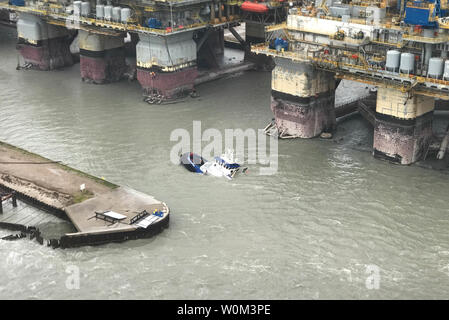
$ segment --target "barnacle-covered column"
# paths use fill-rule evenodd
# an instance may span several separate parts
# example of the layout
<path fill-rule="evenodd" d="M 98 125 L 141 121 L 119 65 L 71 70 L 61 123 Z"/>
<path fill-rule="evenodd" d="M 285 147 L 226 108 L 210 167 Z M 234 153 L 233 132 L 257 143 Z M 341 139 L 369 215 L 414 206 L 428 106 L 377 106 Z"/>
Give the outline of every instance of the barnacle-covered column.
<path fill-rule="evenodd" d="M 80 68 L 81 78 L 85 81 L 91 82 L 99 84 L 117 81 L 121 79 L 127 68 L 125 61 L 124 38 L 123 36 L 110 36 L 79 30 L 80 62 Z"/>
<path fill-rule="evenodd" d="M 66 27 L 52 25 L 47 23 L 38 17 L 30 14 L 25 14 L 21 13 L 17 22 L 18 41 L 17 48 L 24 61 L 29 67 L 40 70 L 50 70 L 73 65 L 73 59 L 70 50 L 70 36 Z"/>
<path fill-rule="evenodd" d="M 139 41 L 136 48 L 137 70 L 137 78 L 144 90 L 144 95 L 150 96 L 155 95 L 159 95 L 166 99 L 171 99 L 179 97 L 192 92 L 194 86 L 194 82 L 198 74 L 196 62 L 197 57 L 196 44 L 193 38 L 193 32 L 189 31 L 187 32 L 159 35 L 139 34 Z"/>
<path fill-rule="evenodd" d="M 333 74 L 314 68 L 312 65 L 304 63 L 298 63 L 288 59 L 276 57 L 275 60 L 276 66 L 272 72 L 272 81 L 271 108 L 275 117 L 275 121 L 278 131 L 281 136 L 297 137 L 302 138 L 311 138 L 317 136 L 323 132 L 329 132 L 333 130 L 336 124 L 335 111 L 335 82 Z"/>
<path fill-rule="evenodd" d="M 387 88 L 379 87 L 377 92 L 376 117 L 374 132 L 373 153 L 375 157 L 391 161 L 402 164 L 410 164 L 422 159 L 429 145 L 432 135 L 432 122 L 435 103 L 434 98 L 420 95 L 414 95 L 392 88 Z"/>

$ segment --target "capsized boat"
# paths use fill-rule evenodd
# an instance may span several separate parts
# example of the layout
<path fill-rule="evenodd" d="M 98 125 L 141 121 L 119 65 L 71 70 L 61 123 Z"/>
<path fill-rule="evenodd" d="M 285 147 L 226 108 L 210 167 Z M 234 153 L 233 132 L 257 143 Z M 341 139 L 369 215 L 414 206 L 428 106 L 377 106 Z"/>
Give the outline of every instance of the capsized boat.
<path fill-rule="evenodd" d="M 225 177 L 231 180 L 239 171 L 245 172 L 248 168 L 242 168 L 239 164 L 235 162 L 232 150 L 227 152 L 219 157 L 214 157 L 214 159 L 210 161 L 206 161 L 205 159 L 198 155 L 191 152 L 187 153 L 181 155 L 181 164 L 189 170 L 189 171 L 219 177 Z"/>
<path fill-rule="evenodd" d="M 180 160 L 181 164 L 187 169 L 192 172 L 200 173 L 204 173 L 203 172 L 200 167 L 206 163 L 205 159 L 198 155 L 191 152 L 189 154 L 189 152 L 181 155 Z"/>

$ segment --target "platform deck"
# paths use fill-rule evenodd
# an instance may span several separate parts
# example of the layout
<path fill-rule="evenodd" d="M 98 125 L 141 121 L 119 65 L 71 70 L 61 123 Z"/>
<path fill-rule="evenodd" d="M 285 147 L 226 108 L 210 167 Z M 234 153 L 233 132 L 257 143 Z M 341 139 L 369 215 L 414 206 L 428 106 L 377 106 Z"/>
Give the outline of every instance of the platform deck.
<path fill-rule="evenodd" d="M 109 192 L 83 202 L 79 204 L 72 205 L 66 208 L 66 212 L 69 218 L 73 223 L 78 231 L 82 232 L 115 230 L 119 229 L 123 231 L 128 229 L 133 230 L 137 229 L 135 225 L 130 225 L 130 219 L 144 210 L 151 213 L 155 210 L 165 210 L 165 206 L 161 202 L 154 199 L 153 197 L 126 187 L 120 187 Z M 106 211 L 113 211 L 124 215 L 128 217 L 116 223 L 109 222 L 95 218 L 95 212 L 104 212 Z"/>

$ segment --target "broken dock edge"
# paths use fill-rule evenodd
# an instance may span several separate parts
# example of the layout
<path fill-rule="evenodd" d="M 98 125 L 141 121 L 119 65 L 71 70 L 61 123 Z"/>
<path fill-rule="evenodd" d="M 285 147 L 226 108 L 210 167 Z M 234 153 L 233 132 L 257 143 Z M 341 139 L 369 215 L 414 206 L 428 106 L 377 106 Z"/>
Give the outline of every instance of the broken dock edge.
<path fill-rule="evenodd" d="M 134 240 L 152 237 L 160 233 L 169 226 L 169 213 L 165 217 L 165 218 L 145 228 L 139 228 L 132 230 L 126 230 L 117 232 L 115 231 L 93 232 L 78 232 L 64 235 L 59 240 L 58 246 L 62 248 L 67 248 L 78 247 L 88 245 L 99 245 L 114 242 L 121 242 L 129 240 Z"/>
<path fill-rule="evenodd" d="M 158 200 L 152 196 L 128 187 L 119 186 L 102 179 L 93 176 L 10 145 L 4 143 L 0 143 L 2 162 L 0 162 L 0 190 L 5 196 L 1 197 L 2 202 L 19 200 L 42 211 L 38 216 L 28 212 L 15 211 L 0 213 L 0 228 L 20 232 L 19 234 L 5 236 L 0 240 L 14 240 L 24 238 L 35 239 L 41 244 L 46 244 L 54 248 L 69 248 L 90 245 L 99 245 L 112 242 L 120 242 L 151 237 L 159 233 L 168 227 L 170 211 L 166 203 Z M 38 229 L 54 218 L 50 216 L 54 216 L 70 222 L 75 231 L 54 236 L 48 240 Z M 85 197 L 77 197 L 81 185 L 89 191 Z M 27 166 L 39 164 L 38 169 Z M 64 201 L 54 201 L 55 197 Z"/>
<path fill-rule="evenodd" d="M 27 237 L 31 240 L 35 240 L 42 245 L 46 244 L 48 247 L 65 249 L 92 245 L 100 245 L 108 243 L 114 243 L 147 238 L 152 237 L 160 233 L 169 226 L 170 215 L 170 211 L 166 203 L 161 203 L 165 208 L 165 213 L 163 218 L 145 228 L 114 229 L 68 233 L 58 238 L 52 238 L 46 239 L 41 233 L 38 226 L 29 225 L 0 221 L 0 228 L 12 231 L 20 232 L 20 234 L 14 235 L 8 235 L 2 238 L 2 240 L 15 240 Z M 22 201 L 39 209 L 63 219 L 71 221 L 65 209 L 56 208 L 20 192 L 15 191 L 17 198 Z M 14 190 L 0 183 L 0 189 L 10 192 Z"/>

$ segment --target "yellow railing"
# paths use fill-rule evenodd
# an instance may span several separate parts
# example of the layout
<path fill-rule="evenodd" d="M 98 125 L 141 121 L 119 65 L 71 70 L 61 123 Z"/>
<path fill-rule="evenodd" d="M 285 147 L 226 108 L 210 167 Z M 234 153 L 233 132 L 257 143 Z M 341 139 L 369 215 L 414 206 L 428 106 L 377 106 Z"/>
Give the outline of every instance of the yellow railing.
<path fill-rule="evenodd" d="M 422 42 L 439 43 L 445 42 L 449 41 L 449 37 L 448 36 L 444 36 L 430 37 L 419 36 L 415 34 L 403 34 L 402 37 L 404 39 L 418 42 Z"/>
<path fill-rule="evenodd" d="M 135 24 L 136 20 L 130 22 L 132 23 L 122 23 L 91 18 L 87 17 L 70 15 L 65 13 L 55 13 L 48 10 L 48 7 L 44 10 L 40 8 L 21 6 L 19 7 L 10 5 L 6 2 L 0 2 L 0 8 L 11 9 L 20 12 L 37 14 L 45 17 L 49 23 L 57 25 L 64 25 L 65 21 L 73 21 L 80 22 L 80 24 L 91 25 L 122 31 L 141 31 L 162 34 L 168 34 L 205 26 L 209 23 L 208 22 L 198 23 L 187 25 L 181 28 L 165 29 L 154 29 Z"/>
<path fill-rule="evenodd" d="M 428 82 L 443 85 L 449 86 L 449 81 L 445 80 L 436 79 L 432 78 L 428 78 L 419 76 L 415 76 L 416 80 L 420 83 L 423 83 Z"/>

